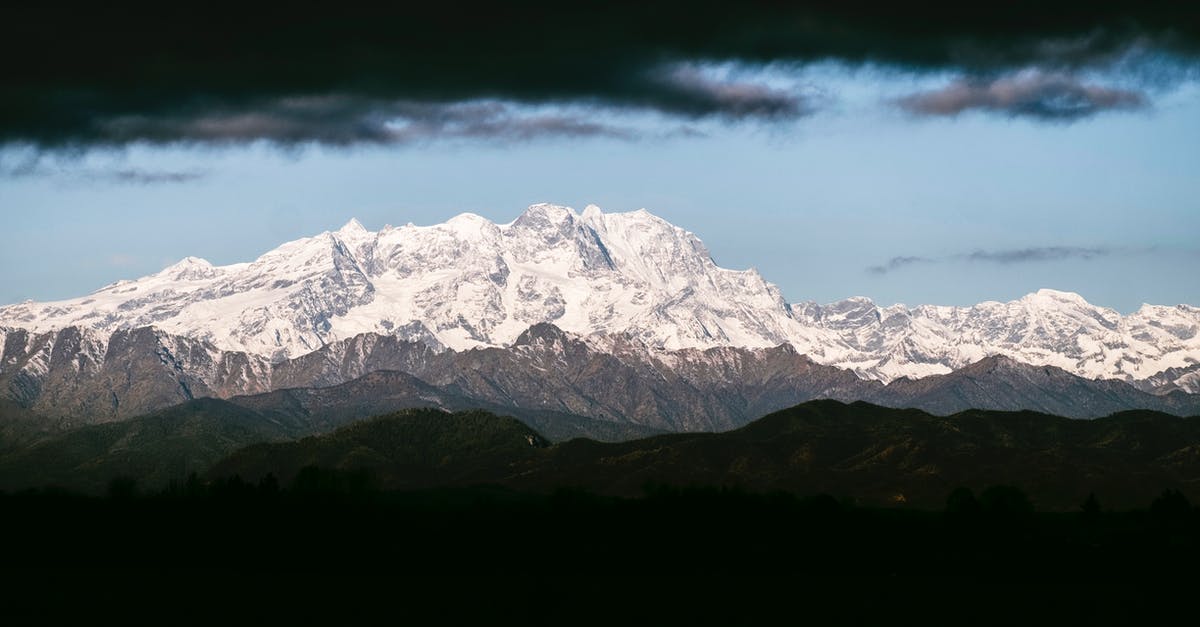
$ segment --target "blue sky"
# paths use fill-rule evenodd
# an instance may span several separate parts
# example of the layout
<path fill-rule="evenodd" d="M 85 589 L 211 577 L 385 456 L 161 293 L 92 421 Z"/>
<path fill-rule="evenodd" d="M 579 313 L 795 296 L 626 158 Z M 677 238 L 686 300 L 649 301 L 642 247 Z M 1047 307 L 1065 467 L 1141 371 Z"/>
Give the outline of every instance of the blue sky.
<path fill-rule="evenodd" d="M 534 202 L 601 206 L 605 211 L 649 210 L 702 237 L 720 266 L 757 268 L 793 302 L 865 295 L 883 304 L 958 304 L 1011 299 L 1043 287 L 1079 292 L 1092 302 L 1129 313 L 1143 303 L 1200 303 L 1200 87 L 1185 81 L 1157 95 L 1151 107 L 1111 111 L 1066 123 L 971 110 L 957 116 L 917 118 L 892 104 L 900 94 L 946 83 L 946 77 L 819 68 L 764 79 L 780 89 L 797 91 L 816 104 L 816 113 L 784 123 L 670 119 L 651 113 L 578 110 L 578 115 L 637 131 L 629 137 L 558 137 L 518 140 L 433 139 L 403 146 L 278 148 L 264 144 L 218 147 L 145 146 L 47 155 L 16 146 L 0 151 L 0 216 L 5 234 L 0 253 L 0 303 L 79 296 L 117 279 L 145 275 L 190 254 L 221 264 L 249 260 L 283 242 L 334 228 L 355 216 L 372 230 L 390 224 L 439 222 L 467 210 L 504 223 Z M 886 272 L 870 271 L 897 258 L 921 258 Z M 143 173 L 174 180 L 135 181 Z"/>

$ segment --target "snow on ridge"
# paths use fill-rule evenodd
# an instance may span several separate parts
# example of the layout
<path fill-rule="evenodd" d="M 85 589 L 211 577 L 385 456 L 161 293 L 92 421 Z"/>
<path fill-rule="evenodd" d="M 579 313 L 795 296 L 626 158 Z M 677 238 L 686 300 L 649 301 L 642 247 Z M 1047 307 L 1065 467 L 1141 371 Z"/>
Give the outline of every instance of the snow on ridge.
<path fill-rule="evenodd" d="M 245 351 L 280 359 L 298 356 L 339 339 L 367 332 L 386 333 L 417 321 L 426 324 L 438 341 L 452 348 L 507 345 L 532 323 L 547 321 L 579 334 L 629 332 L 651 346 L 669 348 L 725 343 L 766 343 L 786 341 L 786 307 L 761 278 L 716 267 L 697 237 L 643 211 L 606 214 L 592 205 L 581 214 L 561 205 L 537 204 L 509 223 L 500 226 L 474 214 L 461 214 L 440 225 L 389 227 L 373 233 L 352 219 L 340 229 L 285 243 L 248 263 L 220 267 L 191 256 L 153 275 L 108 286 L 87 297 L 47 303 L 27 303 L 0 308 L 0 323 L 40 331 L 76 325 L 103 331 L 152 325 L 172 334 L 201 338 L 225 350 Z"/>
<path fill-rule="evenodd" d="M 77 326 L 103 333 L 149 325 L 169 334 L 203 340 L 224 351 L 241 351 L 279 362 L 364 333 L 418 337 L 434 346 L 458 350 L 511 344 L 533 324 L 546 321 L 583 338 L 622 337 L 622 343 L 652 351 L 729 346 L 764 349 L 787 343 L 816 362 L 850 369 L 865 377 L 883 380 L 941 374 L 991 355 L 1005 355 L 1026 363 L 1054 365 L 1089 378 L 1145 379 L 1171 368 L 1183 368 L 1200 360 L 1200 308 L 1148 305 L 1128 315 L 1092 305 L 1075 293 L 1043 289 L 1009 302 L 989 301 L 968 307 L 879 305 L 862 296 L 824 304 L 786 302 L 778 289 L 754 269 L 730 270 L 716 266 L 699 237 L 644 210 L 609 214 L 590 204 L 581 213 L 563 205 L 534 204 L 511 222 L 500 224 L 467 212 L 432 226 L 407 225 L 370 231 L 354 218 L 338 229 L 283 244 L 250 262 L 219 266 L 191 256 L 153 275 L 112 284 L 79 299 L 0 306 L 0 326 L 40 332 Z"/>
<path fill-rule="evenodd" d="M 992 355 L 1001 355 L 1034 365 L 1052 365 L 1084 377 L 1141 380 L 1172 368 L 1184 367 L 1200 358 L 1200 309 L 1188 306 L 1147 306 L 1125 317 L 1109 308 L 1092 305 L 1077 293 L 1043 289 L 1009 302 L 988 301 L 967 307 L 925 305 L 909 308 L 903 306 L 879 307 L 867 299 L 853 298 L 822 305 L 802 303 L 791 305 L 800 323 L 835 331 L 854 351 L 843 359 L 826 360 L 822 363 L 853 369 L 861 375 L 886 381 L 903 376 L 912 378 L 948 372 Z"/>

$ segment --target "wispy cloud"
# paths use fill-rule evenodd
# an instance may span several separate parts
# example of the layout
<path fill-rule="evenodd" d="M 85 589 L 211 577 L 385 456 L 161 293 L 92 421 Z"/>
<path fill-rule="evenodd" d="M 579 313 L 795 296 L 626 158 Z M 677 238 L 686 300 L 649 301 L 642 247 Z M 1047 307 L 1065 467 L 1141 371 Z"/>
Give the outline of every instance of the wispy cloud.
<path fill-rule="evenodd" d="M 625 140 L 695 136 L 702 133 L 686 125 L 671 130 L 648 133 L 639 128 L 611 123 L 617 110 L 593 105 L 575 106 L 531 107 L 495 100 L 444 103 L 368 98 L 345 94 L 262 99 L 237 107 L 195 106 L 157 115 L 119 115 L 97 120 L 93 127 L 99 143 L 116 146 L 140 143 L 214 145 L 264 142 L 287 147 L 309 144 L 332 146 L 421 144 L 437 141 L 465 140 L 504 144 L 559 138 L 574 139 L 595 137 Z M 697 103 L 697 118 L 713 109 L 730 118 L 789 118 L 809 113 L 802 97 L 752 83 L 711 80 L 697 70 L 679 69 L 670 73 L 667 79 L 685 102 Z"/>
<path fill-rule="evenodd" d="M 962 256 L 965 260 L 1008 264 L 1075 259 L 1089 260 L 1110 255 L 1117 251 L 1113 248 L 1103 247 L 1074 247 L 1052 246 L 1050 247 L 1033 247 L 1017 249 L 995 250 L 978 250 Z"/>
<path fill-rule="evenodd" d="M 699 116 L 715 114 L 731 119 L 759 118 L 773 120 L 789 120 L 812 114 L 815 106 L 808 99 L 797 93 L 755 82 L 742 80 L 722 80 L 706 74 L 703 67 L 690 64 L 682 64 L 651 72 L 651 81 L 662 86 L 664 96 L 678 101 L 673 106 L 681 113 Z"/>
<path fill-rule="evenodd" d="M 121 268 L 133 266 L 137 262 L 137 258 L 131 255 L 122 253 L 115 253 L 110 255 L 105 259 L 109 266 Z"/>
<path fill-rule="evenodd" d="M 933 263 L 937 261 L 926 257 L 914 256 L 898 256 L 890 258 L 886 263 L 879 265 L 871 266 L 867 268 L 868 273 L 882 275 L 913 264 L 924 263 Z"/>
<path fill-rule="evenodd" d="M 865 269 L 869 274 L 882 275 L 887 274 L 915 264 L 938 264 L 954 262 L 985 263 L 1004 265 L 1071 260 L 1089 260 L 1121 254 L 1145 253 L 1152 249 L 1117 248 L 1104 246 L 1091 247 L 1057 246 L 1045 246 L 1008 249 L 982 249 L 940 257 L 900 256 L 893 257 L 883 264 L 870 266 Z"/>
<path fill-rule="evenodd" d="M 1069 74 L 1028 71 L 993 79 L 964 78 L 939 89 L 912 94 L 895 101 L 900 108 L 915 115 L 948 117 L 975 110 L 1013 117 L 1023 117 L 1052 122 L 1072 122 L 1108 111 L 1143 109 L 1148 105 L 1149 99 L 1141 92 L 1086 83 L 1077 77 Z"/>
<path fill-rule="evenodd" d="M 136 184 L 183 183 L 200 180 L 207 176 L 206 172 L 196 170 L 184 171 L 162 171 L 135 169 L 118 169 L 96 173 L 100 178 L 114 182 Z"/>
<path fill-rule="evenodd" d="M 95 182 L 115 184 L 144 185 L 187 183 L 202 180 L 208 176 L 208 172 L 201 170 L 159 170 L 130 167 L 76 167 L 69 165 L 48 163 L 40 158 L 34 157 L 10 166 L 0 165 L 0 178 L 16 179 L 50 177 L 83 182 Z"/>
<path fill-rule="evenodd" d="M 638 136 L 634 130 L 608 124 L 578 113 L 549 113 L 525 111 L 501 102 L 475 102 L 442 104 L 405 101 L 383 101 L 336 95 L 312 97 L 292 97 L 256 103 L 243 108 L 206 108 L 180 111 L 160 116 L 117 116 L 98 124 L 106 143 L 121 145 L 138 142 L 161 143 L 233 144 L 263 141 L 289 146 L 310 143 L 338 146 L 361 144 L 408 144 L 447 139 L 463 139 L 517 142 L 550 137 L 602 137 L 633 139 Z"/>

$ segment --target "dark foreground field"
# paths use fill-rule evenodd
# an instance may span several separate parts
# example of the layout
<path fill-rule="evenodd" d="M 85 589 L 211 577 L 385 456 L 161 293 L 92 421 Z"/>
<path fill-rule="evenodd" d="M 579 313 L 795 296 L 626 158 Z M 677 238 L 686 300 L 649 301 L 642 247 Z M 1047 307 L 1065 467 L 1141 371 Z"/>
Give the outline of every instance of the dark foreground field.
<path fill-rule="evenodd" d="M 152 496 L 136 496 L 131 485 L 115 482 L 107 498 L 32 491 L 0 497 L 5 543 L 5 615 L 24 622 L 91 620 L 155 623 L 308 620 L 327 616 L 336 624 L 349 622 L 511 624 L 1137 624 L 1170 616 L 1195 617 L 1187 587 L 1194 580 L 1200 551 L 1200 519 L 1180 493 L 1165 492 L 1142 510 L 1108 513 L 1092 504 L 1071 513 L 1035 513 L 1020 490 L 995 486 L 977 495 L 961 490 L 949 498 L 945 512 L 860 508 L 824 496 L 806 497 L 712 489 L 651 488 L 640 498 L 601 497 L 575 490 L 536 495 L 484 488 L 405 492 L 376 492 L 362 476 L 306 468 L 297 484 L 282 489 L 269 480 L 255 486 L 235 480 L 187 486 Z"/>
<path fill-rule="evenodd" d="M 625 625 L 862 624 L 1194 624 L 1193 589 L 1200 557 L 1200 515 L 1193 509 L 1200 471 L 1200 421 L 1149 412 L 1129 412 L 1090 422 L 1024 412 L 969 412 L 948 416 L 819 400 L 773 414 L 733 432 L 664 435 L 618 443 L 577 440 L 553 444 L 522 422 L 478 411 L 409 410 L 297 440 L 252 443 L 261 435 L 234 415 L 175 415 L 83 429 L 0 458 L 0 535 L 3 539 L 2 623 L 300 623 Z"/>

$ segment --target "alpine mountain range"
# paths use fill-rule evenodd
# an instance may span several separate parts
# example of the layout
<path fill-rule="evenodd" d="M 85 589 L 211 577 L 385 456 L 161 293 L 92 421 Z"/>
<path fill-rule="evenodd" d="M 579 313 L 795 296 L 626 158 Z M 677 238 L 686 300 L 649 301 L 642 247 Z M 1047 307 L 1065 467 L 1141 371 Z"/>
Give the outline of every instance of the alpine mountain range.
<path fill-rule="evenodd" d="M 1012 302 L 985 302 L 970 307 L 879 305 L 859 296 L 831 303 L 790 302 L 755 270 L 736 271 L 718 267 L 698 237 L 643 210 L 621 214 L 538 203 L 506 225 L 465 213 L 436 226 L 387 226 L 375 233 L 353 220 L 338 230 L 284 244 L 249 263 L 217 266 L 191 256 L 151 276 L 118 282 L 73 300 L 0 306 L 0 392 L 4 410 L 43 430 L 123 420 L 206 397 L 279 412 L 323 426 L 406 407 L 483 408 L 513 414 L 555 439 L 583 435 L 614 440 L 661 431 L 729 430 L 765 414 L 812 399 L 858 400 L 947 414 L 966 409 L 1033 410 L 1086 419 L 1129 409 L 1151 409 L 1185 416 L 1200 413 L 1200 307 L 1147 305 L 1128 315 L 1090 304 L 1074 293 L 1043 289 Z"/>

